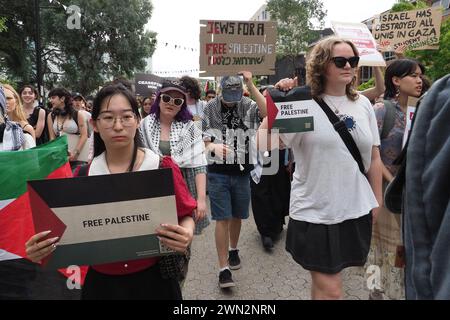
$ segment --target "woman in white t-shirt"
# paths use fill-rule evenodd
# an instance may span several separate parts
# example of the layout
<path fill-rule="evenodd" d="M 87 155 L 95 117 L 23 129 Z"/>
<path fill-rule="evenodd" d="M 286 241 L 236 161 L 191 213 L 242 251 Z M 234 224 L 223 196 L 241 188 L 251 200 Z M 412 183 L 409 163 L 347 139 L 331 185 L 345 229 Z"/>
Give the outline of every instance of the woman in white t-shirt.
<path fill-rule="evenodd" d="M 354 90 L 355 74 L 359 59 L 357 50 L 351 42 L 333 36 L 320 41 L 313 50 L 307 63 L 307 81 L 313 97 L 324 100 L 337 116 L 345 123 L 361 154 L 366 176 L 361 173 L 357 163 L 325 114 L 319 106 L 312 110 L 314 114 L 314 131 L 294 134 L 282 134 L 281 139 L 288 147 L 292 148 L 296 164 L 291 190 L 290 211 L 290 219 L 287 234 L 286 249 L 297 263 L 312 273 L 312 299 L 343 299 L 341 269 L 352 266 L 364 266 L 370 246 L 372 225 L 382 201 L 381 184 L 381 163 L 379 151 L 379 137 L 375 115 L 369 100 Z M 267 146 L 267 119 L 264 119 L 258 134 L 259 147 Z"/>

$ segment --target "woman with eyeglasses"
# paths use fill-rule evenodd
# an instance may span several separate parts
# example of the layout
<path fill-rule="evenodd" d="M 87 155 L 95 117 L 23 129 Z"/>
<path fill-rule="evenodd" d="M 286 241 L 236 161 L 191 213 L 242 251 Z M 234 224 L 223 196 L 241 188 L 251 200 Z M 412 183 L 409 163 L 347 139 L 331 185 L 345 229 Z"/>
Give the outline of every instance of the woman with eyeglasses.
<path fill-rule="evenodd" d="M 175 80 L 173 81 L 165 81 L 157 94 L 155 101 L 150 111 L 150 115 L 143 120 L 141 126 L 141 132 L 143 136 L 144 144 L 153 151 L 161 155 L 170 155 L 175 161 L 179 165 L 192 196 L 197 200 L 197 207 L 195 211 L 194 217 L 196 225 L 195 234 L 200 234 L 202 230 L 210 224 L 210 220 L 206 212 L 206 158 L 204 154 L 204 146 L 201 129 L 194 124 L 193 117 L 187 107 L 187 91 L 181 81 Z"/>
<path fill-rule="evenodd" d="M 332 111 L 345 125 L 361 154 L 364 174 L 323 110 L 318 106 L 310 109 L 314 117 L 314 131 L 299 133 L 281 134 L 280 138 L 293 152 L 295 160 L 295 170 L 292 182 L 290 204 L 290 218 L 287 232 L 286 249 L 298 264 L 310 271 L 312 279 L 311 299 L 343 299 L 342 269 L 353 266 L 364 266 L 370 247 L 372 224 L 375 220 L 379 204 L 382 204 L 381 183 L 381 162 L 379 150 L 380 142 L 375 114 L 370 101 L 356 92 L 354 86 L 355 74 L 359 59 L 356 47 L 349 41 L 334 36 L 322 40 L 314 47 L 307 63 L 307 82 L 311 89 L 312 96 L 319 101 L 325 101 Z M 260 149 L 267 148 L 270 136 L 267 131 L 268 125 L 266 118 L 258 131 L 258 142 Z"/>
<path fill-rule="evenodd" d="M 131 92 L 121 84 L 107 86 L 100 90 L 94 101 L 91 120 L 94 130 L 94 158 L 87 170 L 89 175 L 115 174 L 136 171 L 159 169 L 161 160 L 160 156 L 148 149 L 144 148 L 138 131 L 140 119 L 138 104 Z M 90 266 L 82 290 L 82 299 L 150 299 L 154 300 L 181 299 L 181 292 L 177 279 L 163 279 L 158 262 L 159 258 L 144 259 Z M 160 238 L 162 243 L 177 252 L 185 253 L 192 240 L 193 235 L 194 223 L 190 212 L 178 212 L 179 225 L 165 225 L 155 231 Z M 27 256 L 34 262 L 38 262 L 55 250 L 58 239 L 53 238 L 39 241 L 49 233 L 43 232 L 30 238 L 26 245 Z"/>

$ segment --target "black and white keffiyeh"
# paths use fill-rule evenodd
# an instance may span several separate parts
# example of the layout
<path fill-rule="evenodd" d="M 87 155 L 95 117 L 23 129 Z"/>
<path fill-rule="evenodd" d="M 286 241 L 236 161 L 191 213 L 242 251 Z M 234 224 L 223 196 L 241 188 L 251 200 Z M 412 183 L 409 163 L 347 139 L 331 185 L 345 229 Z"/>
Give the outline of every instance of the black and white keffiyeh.
<path fill-rule="evenodd" d="M 171 156 L 180 168 L 194 168 L 207 165 L 206 160 L 204 143 L 202 137 L 202 131 L 195 125 L 194 121 L 182 122 L 178 121 L 174 121 L 171 126 L 170 133 L 170 142 Z M 148 148 L 162 156 L 162 154 L 159 148 L 161 130 L 160 121 L 156 118 L 155 114 L 150 114 L 141 122 L 140 130 L 144 144 Z"/>
<path fill-rule="evenodd" d="M 233 117 L 242 120 L 243 125 L 246 127 L 246 130 L 237 130 L 227 129 L 225 133 L 223 131 L 224 126 L 223 122 L 222 107 L 220 99 L 220 96 L 219 96 L 209 101 L 204 111 L 204 116 L 202 120 L 202 128 L 205 141 L 214 141 L 214 143 L 221 143 L 230 145 L 232 141 L 236 141 L 237 145 L 235 149 L 237 161 L 237 163 L 245 163 L 245 154 L 251 153 L 251 161 L 256 162 L 256 147 L 255 142 L 256 132 L 260 124 L 259 110 L 255 101 L 249 98 L 244 96 L 238 104 L 232 109 Z M 246 137 L 250 138 L 250 143 L 247 141 Z"/>

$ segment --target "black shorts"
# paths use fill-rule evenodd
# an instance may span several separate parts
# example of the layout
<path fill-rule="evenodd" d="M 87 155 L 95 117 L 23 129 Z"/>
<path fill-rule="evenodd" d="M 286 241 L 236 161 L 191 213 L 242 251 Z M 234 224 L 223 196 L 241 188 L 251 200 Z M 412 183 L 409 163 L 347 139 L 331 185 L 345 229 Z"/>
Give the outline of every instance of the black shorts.
<path fill-rule="evenodd" d="M 306 270 L 329 274 L 336 274 L 346 267 L 355 266 L 362 266 L 365 264 L 370 247 L 372 231 L 372 213 L 368 214 L 356 219 L 346 220 L 338 224 L 330 225 L 320 224 L 316 224 L 290 219 L 287 232 L 286 249 L 292 256 L 294 260 Z"/>

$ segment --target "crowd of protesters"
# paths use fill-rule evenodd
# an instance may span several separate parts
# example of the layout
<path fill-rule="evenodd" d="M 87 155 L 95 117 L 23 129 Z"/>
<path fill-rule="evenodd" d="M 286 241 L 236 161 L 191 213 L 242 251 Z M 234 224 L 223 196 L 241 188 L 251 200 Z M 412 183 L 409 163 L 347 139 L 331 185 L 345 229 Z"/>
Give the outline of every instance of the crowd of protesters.
<path fill-rule="evenodd" d="M 82 166 L 89 166 L 89 175 L 119 173 L 160 168 L 160 159 L 169 157 L 197 206 L 187 213 L 178 213 L 179 226 L 169 225 L 158 231 L 161 241 L 174 250 L 186 254 L 194 237 L 214 221 L 218 284 L 222 290 L 236 286 L 231 271 L 242 268 L 239 241 L 243 220 L 248 219 L 250 202 L 263 248 L 270 252 L 287 223 L 286 250 L 299 265 L 310 272 L 312 281 L 311 299 L 343 299 L 342 270 L 348 267 L 374 264 L 381 267 L 381 288 L 369 293 L 371 299 L 405 299 L 404 264 L 399 265 L 398 260 L 403 248 L 403 216 L 393 214 L 383 204 L 383 195 L 387 185 L 394 180 L 398 170 L 395 160 L 402 153 L 409 97 L 422 97 L 429 87 L 425 69 L 420 62 L 402 57 L 390 63 L 383 74 L 381 68 L 375 68 L 376 86 L 363 92 L 357 92 L 355 86 L 359 54 L 352 42 L 336 37 L 329 37 L 318 42 L 310 53 L 306 68 L 307 81 L 312 97 L 324 111 L 315 114 L 314 131 L 280 135 L 274 138 L 268 125 L 266 98 L 272 89 L 290 91 L 296 84 L 296 79 L 283 79 L 269 90 L 258 90 L 252 80 L 252 73 L 244 70 L 237 75 L 221 77 L 219 91 L 209 90 L 203 94 L 197 79 L 188 76 L 164 81 L 159 90 L 137 100 L 130 85 L 121 80 L 107 84 L 97 93 L 92 105 L 78 92 L 71 93 L 64 88 L 53 88 L 48 94 L 51 110 L 37 104 L 38 94 L 32 85 L 25 85 L 18 92 L 10 85 L 2 84 L 1 151 L 23 150 L 48 142 L 63 134 L 77 136 L 76 142 L 68 148 L 68 158 L 75 173 Z M 90 267 L 81 298 L 89 299 L 142 298 L 182 299 L 182 282 L 162 279 L 159 271 L 158 258 Z M 41 240 L 46 234 L 33 235 L 26 244 L 28 258 L 37 263 L 56 249 L 57 239 Z M 266 175 L 268 158 L 275 159 L 278 166 L 275 175 Z M 128 137 L 125 142 L 111 139 L 112 132 Z M 84 148 L 90 149 L 89 157 L 80 159 Z M 344 123 L 344 130 L 338 131 L 338 123 Z M 211 208 L 206 207 L 208 194 Z M 122 270 L 123 265 L 133 267 Z"/>

